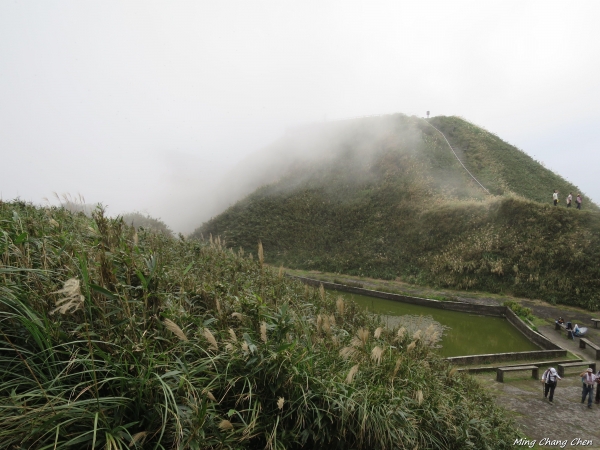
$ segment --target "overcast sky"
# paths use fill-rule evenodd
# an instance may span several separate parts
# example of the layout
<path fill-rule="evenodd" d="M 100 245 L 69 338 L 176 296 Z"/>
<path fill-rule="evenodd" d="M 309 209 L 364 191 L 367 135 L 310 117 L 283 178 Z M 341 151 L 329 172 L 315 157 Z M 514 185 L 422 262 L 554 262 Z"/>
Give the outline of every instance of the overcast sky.
<path fill-rule="evenodd" d="M 5 201 L 18 197 L 38 203 L 55 193 L 82 194 L 88 203 L 104 202 L 112 214 L 136 210 L 161 218 L 177 231 L 189 232 L 211 213 L 210 200 L 219 179 L 240 160 L 278 139 L 289 125 L 357 116 L 400 112 L 411 115 L 458 115 L 493 132 L 579 186 L 588 195 L 600 202 L 600 25 L 600 1 L 337 1 L 133 1 L 1 1 L 0 6 L 0 194 Z"/>

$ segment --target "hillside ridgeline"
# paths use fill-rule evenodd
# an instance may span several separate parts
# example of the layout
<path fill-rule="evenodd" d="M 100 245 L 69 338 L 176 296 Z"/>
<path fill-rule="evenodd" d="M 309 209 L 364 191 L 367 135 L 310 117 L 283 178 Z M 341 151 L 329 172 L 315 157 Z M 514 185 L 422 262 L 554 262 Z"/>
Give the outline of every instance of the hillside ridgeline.
<path fill-rule="evenodd" d="M 476 184 L 456 159 L 439 133 L 424 120 L 400 115 L 340 122 L 314 133 L 306 146 L 319 148 L 320 159 L 301 160 L 276 181 L 262 187 L 195 231 L 194 237 L 221 236 L 230 246 L 251 251 L 261 239 L 270 262 L 291 267 L 391 279 L 398 277 L 412 283 L 512 294 L 597 309 L 600 305 L 597 293 L 600 289 L 600 216 L 596 204 L 585 202 L 583 211 L 551 206 L 552 190 L 578 193 L 578 189 L 519 150 L 482 129 L 456 117 L 441 117 L 430 120 L 445 133 L 466 166 L 483 185 L 496 195 L 489 195 Z M 299 138 L 294 136 L 294 146 L 298 146 Z"/>

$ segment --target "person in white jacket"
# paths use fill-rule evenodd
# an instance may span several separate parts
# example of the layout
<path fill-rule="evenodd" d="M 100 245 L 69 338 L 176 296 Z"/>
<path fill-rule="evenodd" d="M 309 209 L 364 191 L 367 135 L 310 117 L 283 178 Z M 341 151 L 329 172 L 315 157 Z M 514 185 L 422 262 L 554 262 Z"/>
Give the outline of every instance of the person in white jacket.
<path fill-rule="evenodd" d="M 551 367 L 545 371 L 542 376 L 542 382 L 545 383 L 544 390 L 544 398 L 548 398 L 550 403 L 553 403 L 553 398 L 555 389 L 557 385 L 557 380 L 561 379 L 554 367 Z"/>

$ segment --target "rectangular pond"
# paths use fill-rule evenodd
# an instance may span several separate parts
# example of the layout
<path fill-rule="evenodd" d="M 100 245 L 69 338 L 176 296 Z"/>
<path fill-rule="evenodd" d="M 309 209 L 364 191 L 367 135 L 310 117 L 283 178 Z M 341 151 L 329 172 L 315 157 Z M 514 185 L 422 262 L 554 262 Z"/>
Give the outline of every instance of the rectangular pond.
<path fill-rule="evenodd" d="M 351 300 L 374 313 L 389 316 L 416 315 L 430 316 L 436 321 L 449 328 L 445 331 L 439 351 L 442 356 L 446 357 L 495 353 L 532 351 L 541 349 L 530 341 L 504 318 L 485 316 L 423 306 L 339 291 L 329 291 L 346 299 Z"/>

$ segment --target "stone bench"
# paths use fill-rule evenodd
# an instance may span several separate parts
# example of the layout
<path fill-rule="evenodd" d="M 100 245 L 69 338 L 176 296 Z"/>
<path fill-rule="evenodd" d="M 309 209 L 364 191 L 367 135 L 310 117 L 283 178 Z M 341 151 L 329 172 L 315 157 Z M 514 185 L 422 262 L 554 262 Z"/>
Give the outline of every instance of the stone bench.
<path fill-rule="evenodd" d="M 565 368 L 578 367 L 582 366 L 586 366 L 593 369 L 594 373 L 596 372 L 596 363 L 594 362 L 590 362 L 583 361 L 579 362 L 567 363 L 562 363 L 557 365 L 557 369 L 558 375 L 562 377 L 564 376 Z"/>
<path fill-rule="evenodd" d="M 537 379 L 539 375 L 539 371 L 538 366 L 532 365 L 528 365 L 526 366 L 502 367 L 497 368 L 497 382 L 504 382 L 504 373 L 507 372 L 527 370 L 532 370 L 532 378 Z"/>
<path fill-rule="evenodd" d="M 595 326 L 595 328 L 598 328 L 598 322 L 600 322 L 600 319 L 596 319 L 592 318 L 591 321 L 594 322 Z"/>
<path fill-rule="evenodd" d="M 579 348 L 585 349 L 587 345 L 588 346 L 595 350 L 596 354 L 595 358 L 596 360 L 600 359 L 600 346 L 597 345 L 593 343 L 589 340 L 585 338 L 580 338 Z"/>

